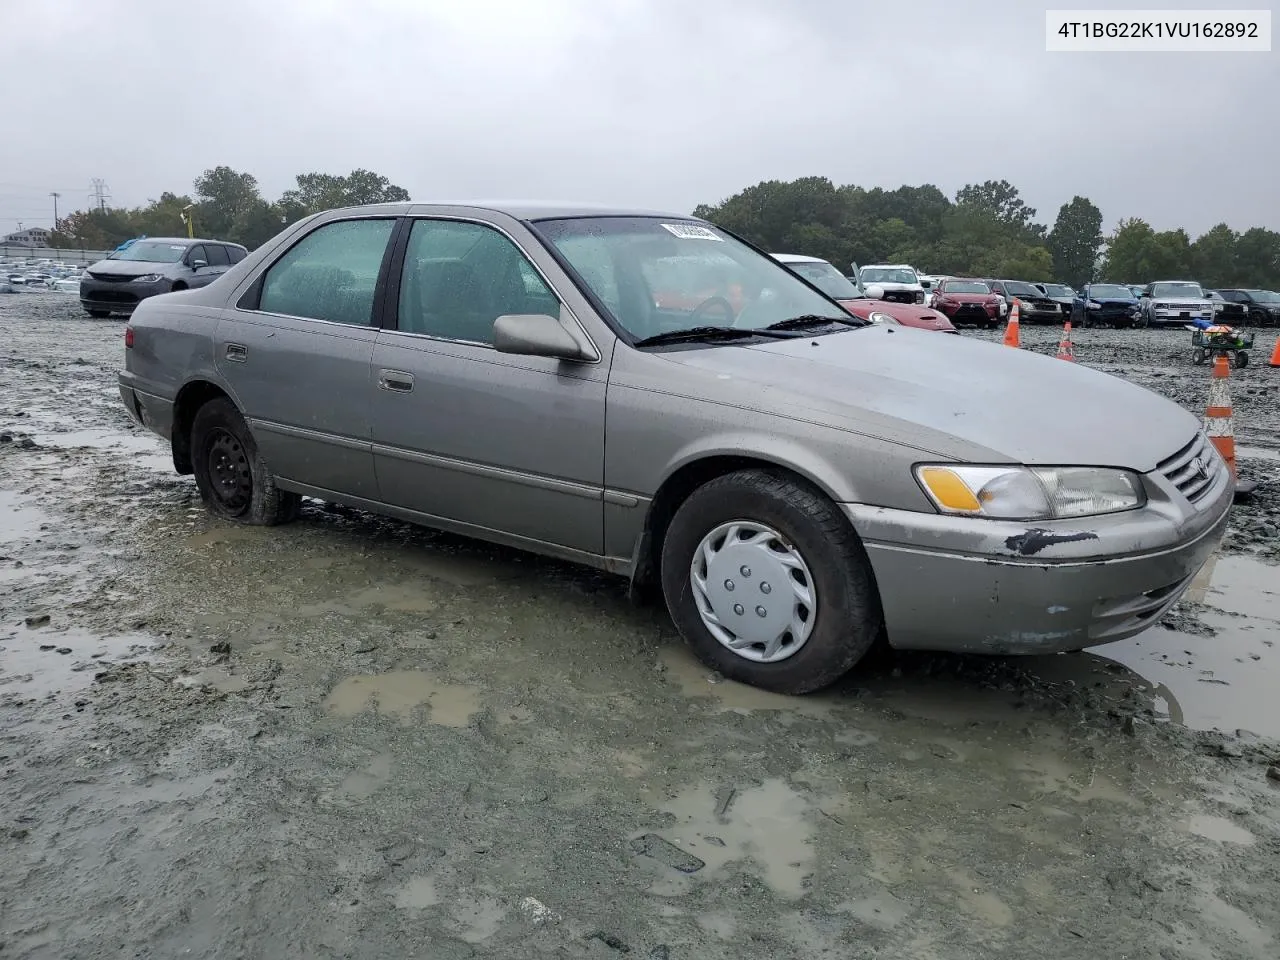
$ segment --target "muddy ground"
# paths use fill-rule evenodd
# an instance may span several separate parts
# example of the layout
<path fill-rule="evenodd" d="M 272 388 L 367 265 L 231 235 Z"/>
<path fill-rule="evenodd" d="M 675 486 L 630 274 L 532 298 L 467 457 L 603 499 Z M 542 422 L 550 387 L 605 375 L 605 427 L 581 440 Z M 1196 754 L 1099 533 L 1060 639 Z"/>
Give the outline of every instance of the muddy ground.
<path fill-rule="evenodd" d="M 661 611 L 628 605 L 621 582 L 588 571 L 314 503 L 288 528 L 243 530 L 211 521 L 188 478 L 174 476 L 159 441 L 130 427 L 114 391 L 124 323 L 85 320 L 71 297 L 28 293 L 0 299 L 0 955 L 18 958 L 544 958 L 1108 958 L 1275 958 L 1280 948 L 1280 576 L 1280 371 L 1265 366 L 1271 342 L 1231 381 L 1244 474 L 1265 481 L 1253 506 L 1239 507 L 1221 554 L 1166 622 L 1134 640 L 1078 655 L 1034 659 L 892 658 L 813 698 L 781 698 L 719 680 L 688 657 Z M 1080 332 L 1076 357 L 1203 409 L 1208 371 L 1189 365 L 1185 332 Z M 1057 331 L 1026 329 L 1027 348 L 1052 350 Z M 1073 413 L 1046 410 L 1046 430 Z"/>

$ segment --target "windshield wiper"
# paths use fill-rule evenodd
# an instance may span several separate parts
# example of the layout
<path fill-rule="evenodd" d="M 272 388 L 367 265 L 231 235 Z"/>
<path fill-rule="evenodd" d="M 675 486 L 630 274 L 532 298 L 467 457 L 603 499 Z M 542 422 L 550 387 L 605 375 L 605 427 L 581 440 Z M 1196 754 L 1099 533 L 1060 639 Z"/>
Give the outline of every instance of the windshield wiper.
<path fill-rule="evenodd" d="M 637 340 L 634 345 L 638 347 L 671 343 L 741 339 L 764 337 L 775 339 L 792 339 L 798 335 L 783 332 L 772 328 L 754 329 L 707 325 L 678 330 L 668 331 Z"/>
<path fill-rule="evenodd" d="M 836 317 L 810 314 L 797 316 L 773 323 L 763 329 L 773 331 L 791 330 L 807 327 L 835 324 L 856 327 L 868 326 L 871 322 L 851 315 L 847 317 Z"/>

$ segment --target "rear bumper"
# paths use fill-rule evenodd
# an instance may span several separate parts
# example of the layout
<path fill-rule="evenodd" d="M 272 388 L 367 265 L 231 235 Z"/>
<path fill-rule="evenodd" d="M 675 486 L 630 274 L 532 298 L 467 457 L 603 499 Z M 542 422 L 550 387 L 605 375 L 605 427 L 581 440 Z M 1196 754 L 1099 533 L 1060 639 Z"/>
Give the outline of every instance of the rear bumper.
<path fill-rule="evenodd" d="M 134 385 L 132 376 L 127 373 L 121 373 L 119 380 L 119 390 L 123 404 L 128 414 L 134 421 L 167 441 L 171 441 L 172 433 L 174 404 L 171 400 L 139 389 Z"/>
<path fill-rule="evenodd" d="M 1146 510 L 1068 523 L 1060 520 L 1029 529 L 1027 524 L 962 519 L 847 504 L 845 510 L 864 541 L 880 592 L 889 641 L 896 648 L 990 654 L 1042 654 L 1077 650 L 1131 637 L 1155 624 L 1174 605 L 1219 544 L 1226 526 L 1234 486 L 1225 474 L 1193 519 L 1171 523 L 1166 509 Z M 1135 550 L 1135 545 L 1170 540 L 1164 547 Z"/>

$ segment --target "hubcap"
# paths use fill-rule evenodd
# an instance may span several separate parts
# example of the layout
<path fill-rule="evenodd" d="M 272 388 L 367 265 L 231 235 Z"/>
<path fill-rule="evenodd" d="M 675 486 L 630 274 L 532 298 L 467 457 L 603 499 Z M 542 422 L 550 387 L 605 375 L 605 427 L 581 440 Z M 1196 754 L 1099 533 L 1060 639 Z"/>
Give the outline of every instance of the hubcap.
<path fill-rule="evenodd" d="M 215 430 L 211 436 L 207 460 L 212 491 L 219 502 L 229 513 L 236 514 L 242 512 L 248 507 L 252 496 L 252 477 L 248 460 L 242 445 L 236 437 L 224 430 Z"/>
<path fill-rule="evenodd" d="M 808 640 L 816 618 L 817 600 L 811 573 L 796 547 L 767 525 L 739 519 L 716 527 L 702 539 L 691 562 L 690 579 L 694 600 L 704 625 L 723 646 L 745 659 L 759 663 L 775 663 L 794 655 Z"/>

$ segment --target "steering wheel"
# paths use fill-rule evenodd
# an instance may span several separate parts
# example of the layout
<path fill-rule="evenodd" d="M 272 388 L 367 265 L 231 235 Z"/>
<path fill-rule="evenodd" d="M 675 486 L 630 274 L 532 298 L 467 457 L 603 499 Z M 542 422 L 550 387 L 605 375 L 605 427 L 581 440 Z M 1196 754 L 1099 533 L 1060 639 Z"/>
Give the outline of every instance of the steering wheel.
<path fill-rule="evenodd" d="M 704 313 L 714 309 L 719 309 L 724 315 L 725 325 L 732 326 L 737 316 L 732 305 L 726 298 L 717 295 L 709 298 L 697 306 L 689 315 L 691 321 L 702 321 Z"/>

